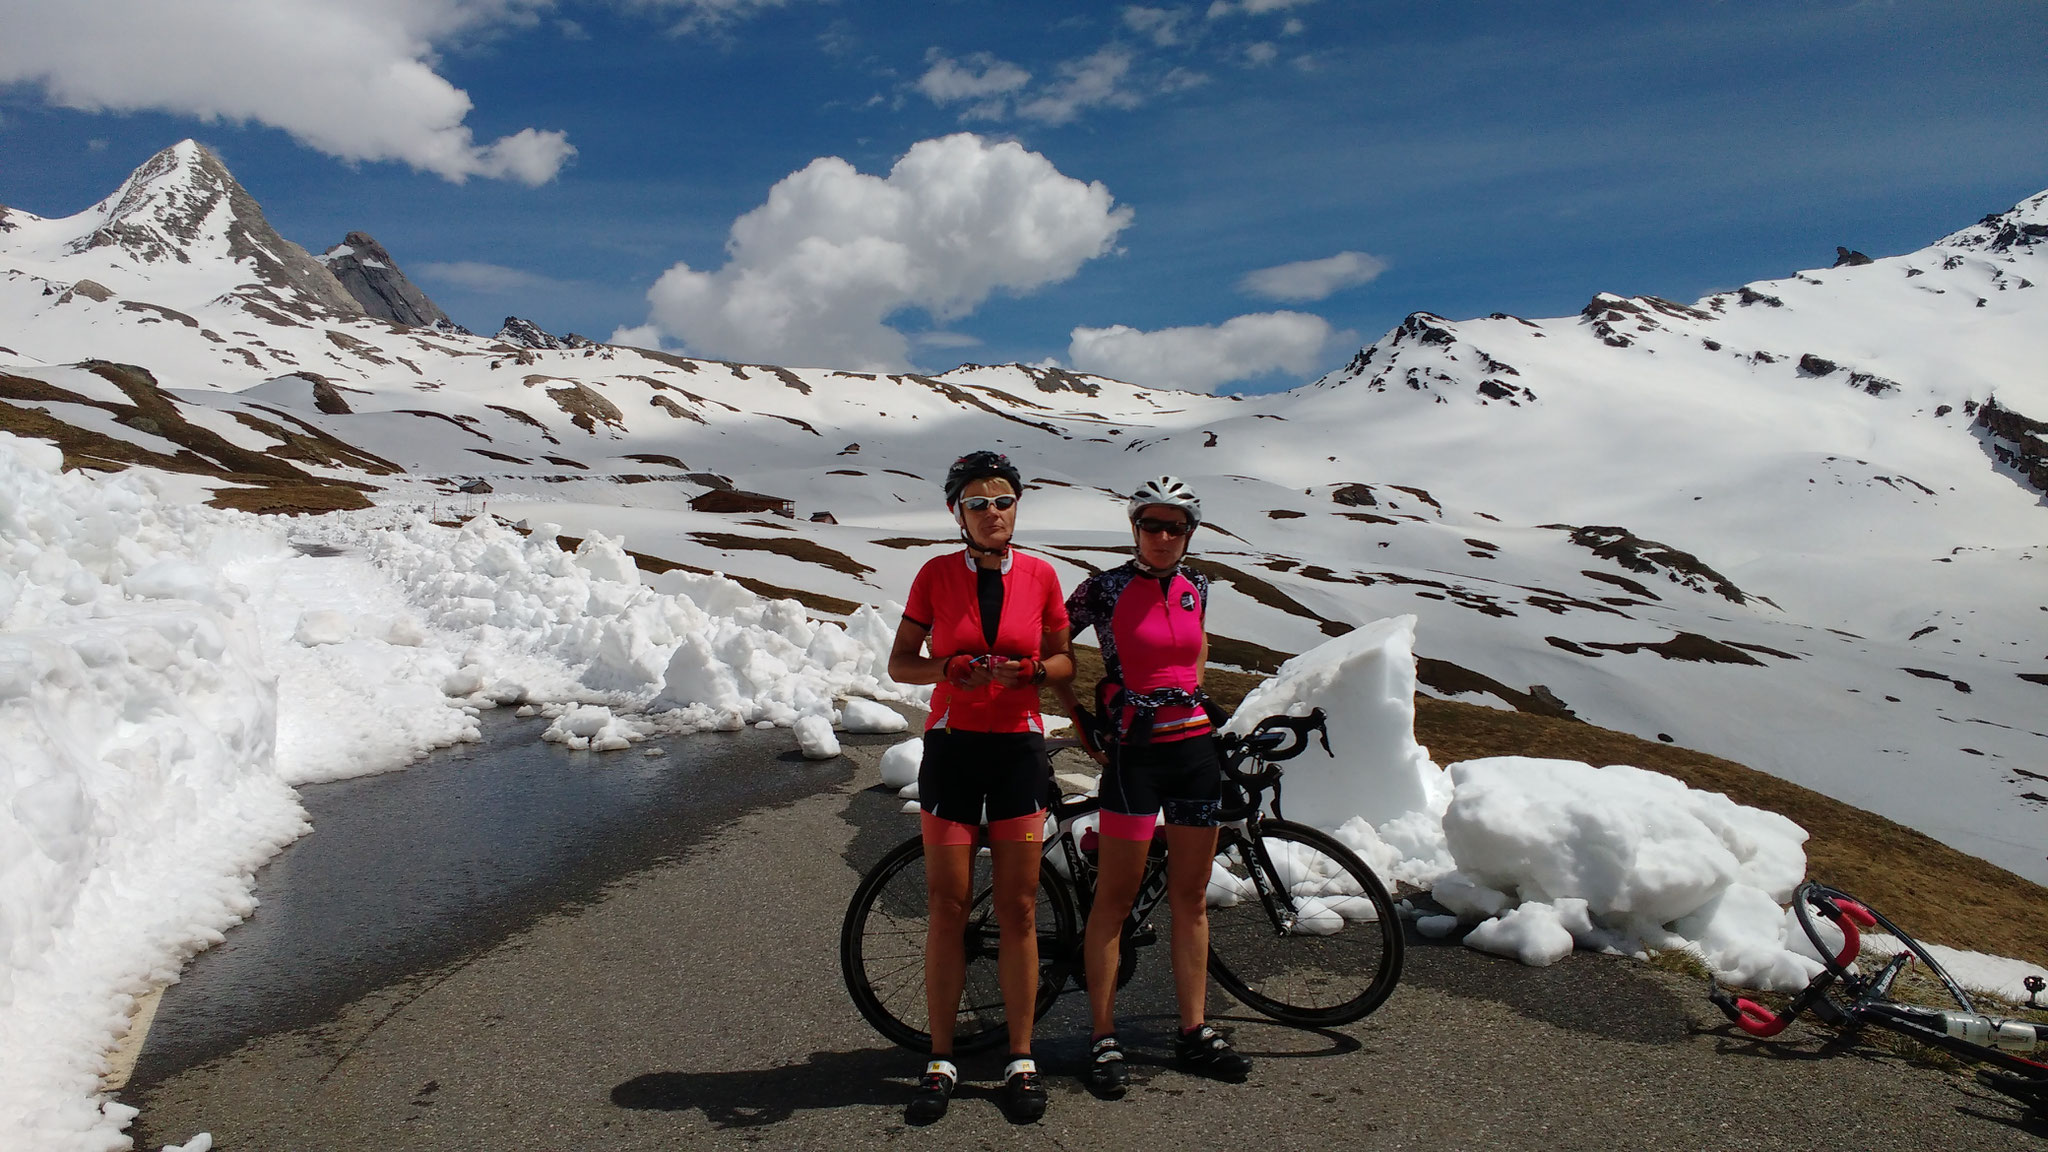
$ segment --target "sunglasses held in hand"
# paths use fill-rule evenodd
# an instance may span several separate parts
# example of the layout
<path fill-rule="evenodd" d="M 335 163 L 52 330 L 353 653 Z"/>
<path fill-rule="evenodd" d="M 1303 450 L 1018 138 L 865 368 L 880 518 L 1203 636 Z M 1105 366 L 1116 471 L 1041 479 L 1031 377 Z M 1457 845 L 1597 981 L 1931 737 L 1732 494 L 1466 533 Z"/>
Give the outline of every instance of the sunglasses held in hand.
<path fill-rule="evenodd" d="M 1176 520 L 1165 520 L 1147 517 L 1138 519 L 1135 523 L 1142 532 L 1160 534 L 1177 538 L 1188 534 L 1193 529 L 1186 521 Z"/>
<path fill-rule="evenodd" d="M 993 498 L 979 496 L 963 498 L 959 502 L 959 506 L 967 511 L 980 512 L 987 509 L 992 505 L 997 511 L 1007 511 L 1017 503 L 1017 497 L 1013 495 L 1004 495 Z"/>

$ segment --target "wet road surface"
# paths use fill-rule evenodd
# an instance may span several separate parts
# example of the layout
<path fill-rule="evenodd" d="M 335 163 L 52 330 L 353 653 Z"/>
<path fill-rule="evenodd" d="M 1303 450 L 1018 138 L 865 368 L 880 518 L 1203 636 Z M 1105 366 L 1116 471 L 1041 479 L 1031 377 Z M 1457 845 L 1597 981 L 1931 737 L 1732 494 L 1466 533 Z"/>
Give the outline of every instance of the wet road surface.
<path fill-rule="evenodd" d="M 1405 982 L 1375 1016 L 1338 1030 L 1310 1033 L 1264 1022 L 1213 991 L 1213 1015 L 1259 1063 L 1247 1085 L 1215 1084 L 1176 1073 L 1164 1059 L 1174 1013 L 1164 949 L 1149 948 L 1120 1004 L 1133 1059 L 1133 1090 L 1122 1102 L 1096 1102 L 1074 1080 L 1086 1052 L 1085 998 L 1070 991 L 1040 1025 L 1038 1050 L 1054 1099 L 1043 1123 L 1010 1126 L 993 1100 L 1001 1055 L 963 1059 L 967 1081 L 949 1116 L 929 1129 L 906 1129 L 900 1114 L 921 1059 L 883 1043 L 852 1010 L 838 976 L 838 921 L 861 871 L 916 828 L 892 793 L 874 786 L 883 737 L 821 766 L 795 760 L 787 733 L 742 733 L 698 763 L 681 756 L 664 770 L 615 755 L 574 764 L 550 745 L 535 776 L 644 771 L 645 780 L 607 780 L 597 797 L 566 781 L 484 784 L 500 753 L 469 749 L 459 803 L 437 809 L 395 776 L 355 783 L 406 794 L 344 799 L 385 848 L 334 846 L 353 871 L 332 873 L 296 856 L 288 888 L 262 875 L 260 920 L 274 917 L 276 942 L 246 945 L 170 991 L 126 1100 L 139 1106 L 139 1148 L 213 1132 L 216 1149 L 549 1149 L 975 1147 L 1512 1148 L 2048 1148 L 2048 1131 L 1965 1078 L 1795 1030 L 1779 1045 L 1729 1035 L 1693 981 L 1635 963 L 1581 954 L 1542 970 L 1411 937 Z M 430 813 L 429 827 L 491 829 L 491 844 L 527 843 L 533 823 L 561 830 L 536 836 L 531 869 L 449 846 L 432 852 L 440 881 L 403 850 L 424 836 L 407 823 Z M 339 913 L 284 908 L 316 890 Z M 364 922 L 384 924 L 379 946 L 355 940 Z M 315 837 L 341 838 L 315 807 Z M 412 893 L 415 912 L 374 912 Z"/>

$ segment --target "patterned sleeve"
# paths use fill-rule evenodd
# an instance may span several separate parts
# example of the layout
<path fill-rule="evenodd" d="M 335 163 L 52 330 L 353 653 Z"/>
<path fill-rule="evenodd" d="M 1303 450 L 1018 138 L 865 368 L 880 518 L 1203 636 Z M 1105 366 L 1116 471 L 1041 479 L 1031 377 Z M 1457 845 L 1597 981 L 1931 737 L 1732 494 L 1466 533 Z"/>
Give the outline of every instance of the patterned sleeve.
<path fill-rule="evenodd" d="M 1190 568 L 1185 570 L 1192 580 L 1195 586 L 1199 600 L 1201 618 L 1206 626 L 1206 617 L 1210 594 L 1210 581 L 1207 575 L 1199 571 Z"/>
<path fill-rule="evenodd" d="M 1098 623 L 1097 607 L 1093 602 L 1100 583 L 1097 575 L 1090 575 L 1079 584 L 1065 602 L 1065 609 L 1072 631 L 1076 634 Z"/>

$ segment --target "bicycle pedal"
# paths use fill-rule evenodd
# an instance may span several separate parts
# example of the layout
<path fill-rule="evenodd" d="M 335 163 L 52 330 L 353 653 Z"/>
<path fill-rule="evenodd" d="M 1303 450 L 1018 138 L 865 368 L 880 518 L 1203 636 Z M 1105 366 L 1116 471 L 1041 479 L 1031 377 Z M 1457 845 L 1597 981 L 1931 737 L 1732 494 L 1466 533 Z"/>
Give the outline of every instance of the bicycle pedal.
<path fill-rule="evenodd" d="M 1153 925 L 1148 924 L 1130 934 L 1127 942 L 1134 946 L 1149 946 L 1157 943 L 1158 937 L 1157 929 Z"/>

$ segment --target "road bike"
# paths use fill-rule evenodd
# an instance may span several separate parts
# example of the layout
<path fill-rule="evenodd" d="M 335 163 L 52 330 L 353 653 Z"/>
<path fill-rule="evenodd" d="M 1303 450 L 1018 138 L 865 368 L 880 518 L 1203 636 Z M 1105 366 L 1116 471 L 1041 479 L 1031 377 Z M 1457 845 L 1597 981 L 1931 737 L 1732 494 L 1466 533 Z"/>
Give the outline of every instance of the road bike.
<path fill-rule="evenodd" d="M 1280 818 L 1281 762 L 1301 754 L 1313 733 L 1330 754 L 1324 714 L 1319 709 L 1306 716 L 1269 716 L 1247 734 L 1219 737 L 1225 781 L 1223 819 L 1209 885 L 1210 975 L 1239 1002 L 1282 1023 L 1324 1028 L 1358 1020 L 1383 1004 L 1398 982 L 1403 960 L 1404 931 L 1387 888 L 1355 854 L 1325 831 Z M 848 906 L 841 932 L 841 965 L 848 991 L 861 1015 L 890 1041 L 922 1053 L 929 1046 L 924 989 L 927 899 L 923 841 L 914 837 L 892 850 L 865 875 Z M 1081 935 L 1094 892 L 1096 855 L 1090 817 L 1100 809 L 1098 797 L 1070 793 L 1051 803 L 1037 908 L 1040 973 L 1034 1018 L 1042 1017 L 1067 987 L 1085 985 Z M 997 965 L 999 931 L 992 902 L 992 866 L 985 848 L 977 854 L 966 930 L 966 982 L 955 1026 L 956 1051 L 991 1048 L 1007 1037 Z M 1135 903 L 1122 928 L 1118 984 L 1126 984 L 1135 970 L 1139 949 L 1158 939 L 1150 917 L 1165 899 L 1167 883 L 1164 838 L 1155 836 Z"/>
<path fill-rule="evenodd" d="M 1867 1025 L 1882 1028 L 1989 1068 L 1979 1071 L 1980 1081 L 2026 1105 L 2037 1117 L 2048 1118 L 2048 1064 L 2025 1054 L 2048 1053 L 2048 1023 L 1986 1015 L 1928 949 L 1875 909 L 1842 891 L 1810 881 L 1796 891 L 1792 905 L 1796 919 L 1824 968 L 1779 1012 L 1751 999 L 1732 996 L 1716 982 L 1710 984 L 1709 997 L 1744 1033 L 1762 1038 L 1777 1036 L 1803 1011 L 1850 1036 Z M 1897 950 L 1873 968 L 1858 963 L 1866 930 L 1879 927 L 1896 942 Z M 2035 974 L 2025 979 L 2031 1009 L 2044 1007 L 2037 1002 L 2048 983 Z M 1900 998 L 1902 989 L 1910 987 L 1915 1000 L 1922 989 L 1942 1002 L 1932 1006 Z M 1924 977 L 1913 975 L 1916 966 L 1924 971 Z"/>

